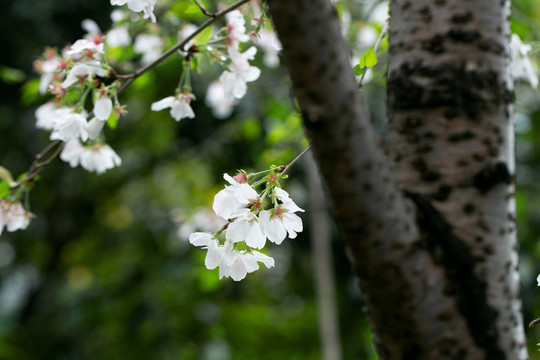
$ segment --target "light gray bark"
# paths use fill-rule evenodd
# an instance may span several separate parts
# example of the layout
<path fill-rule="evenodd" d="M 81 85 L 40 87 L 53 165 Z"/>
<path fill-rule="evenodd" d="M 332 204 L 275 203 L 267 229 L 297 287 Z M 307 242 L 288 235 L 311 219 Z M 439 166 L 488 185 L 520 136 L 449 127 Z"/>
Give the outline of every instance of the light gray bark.
<path fill-rule="evenodd" d="M 526 359 L 519 294 L 513 202 L 513 153 L 507 56 L 505 52 L 508 30 L 506 2 L 477 1 L 393 1 L 388 81 L 389 115 L 388 157 L 384 156 L 364 109 L 354 79 L 335 10 L 330 0 L 268 0 L 270 13 L 283 46 L 283 55 L 320 171 L 328 189 L 335 217 L 352 255 L 354 271 L 359 278 L 380 359 Z"/>
<path fill-rule="evenodd" d="M 322 360 L 342 360 L 338 315 L 336 300 L 334 271 L 332 258 L 331 233 L 327 202 L 324 195 L 320 177 L 312 155 L 308 154 L 305 164 L 308 179 L 309 201 L 310 234 L 312 249 L 318 314 L 319 335 L 323 354 Z"/>

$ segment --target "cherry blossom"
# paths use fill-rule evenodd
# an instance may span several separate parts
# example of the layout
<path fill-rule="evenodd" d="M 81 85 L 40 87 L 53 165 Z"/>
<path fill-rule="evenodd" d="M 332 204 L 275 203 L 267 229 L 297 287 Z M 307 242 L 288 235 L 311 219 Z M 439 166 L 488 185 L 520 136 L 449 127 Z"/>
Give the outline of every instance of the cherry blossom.
<path fill-rule="evenodd" d="M 98 25 L 94 20 L 88 19 L 84 19 L 81 23 L 81 28 L 87 32 L 87 34 L 84 38 L 90 39 L 95 35 L 99 35 L 101 34 L 101 30 Z"/>
<path fill-rule="evenodd" d="M 152 22 L 156 23 L 156 18 L 153 12 L 155 4 L 156 4 L 157 0 L 111 0 L 111 5 L 115 5 L 120 6 L 126 4 L 131 11 L 138 12 L 144 12 L 144 19 L 150 18 Z"/>
<path fill-rule="evenodd" d="M 97 144 L 85 148 L 80 157 L 80 163 L 82 167 L 86 170 L 90 172 L 96 172 L 97 174 L 101 174 L 108 170 L 121 165 L 121 159 L 116 153 L 109 145 L 105 144 Z"/>
<path fill-rule="evenodd" d="M 279 188 L 275 188 L 274 191 L 275 196 L 283 203 L 270 210 L 264 210 L 260 212 L 259 217 L 264 235 L 272 242 L 279 245 L 284 240 L 288 233 L 289 238 L 293 239 L 297 236 L 297 232 L 301 232 L 303 229 L 302 220 L 294 212 L 300 211 L 303 212 L 304 210 L 298 207 L 285 191 Z"/>
<path fill-rule="evenodd" d="M 60 154 L 61 161 L 62 160 L 69 163 L 72 168 L 73 168 L 79 165 L 81 156 L 85 149 L 81 143 L 78 138 L 73 138 L 66 142 L 62 151 Z"/>
<path fill-rule="evenodd" d="M 247 246 L 258 249 L 263 248 L 266 242 L 266 238 L 263 233 L 257 216 L 252 212 L 248 212 L 239 216 L 228 226 L 226 234 L 226 239 L 233 243 L 245 241 Z"/>
<path fill-rule="evenodd" d="M 194 118 L 195 115 L 190 105 L 191 100 L 194 96 L 191 94 L 179 94 L 176 96 L 170 96 L 152 104 L 150 109 L 153 111 L 158 111 L 162 110 L 166 108 L 171 108 L 170 114 L 176 121 L 180 121 L 183 118 Z"/>
<path fill-rule="evenodd" d="M 98 99 L 94 102 L 94 106 L 93 111 L 96 118 L 103 121 L 106 121 L 109 117 L 112 111 L 113 107 L 113 103 L 111 99 L 105 95 L 102 94 L 102 92 L 98 91 L 99 95 Z"/>
<path fill-rule="evenodd" d="M 93 75 L 102 76 L 102 77 L 107 75 L 107 71 L 103 68 L 99 62 L 95 61 L 96 62 L 89 62 L 76 64 L 69 72 L 66 78 L 62 84 L 62 88 L 68 88 L 76 83 L 83 83 L 87 81 L 92 81 Z"/>
<path fill-rule="evenodd" d="M 226 96 L 224 86 L 220 81 L 214 81 L 208 85 L 205 101 L 206 103 L 212 110 L 212 113 L 216 118 L 223 119 L 231 115 L 232 112 L 235 105 L 235 101 Z"/>
<path fill-rule="evenodd" d="M 276 68 L 279 64 L 279 52 L 281 49 L 281 44 L 278 39 L 275 33 L 271 31 L 265 29 L 261 29 L 258 34 L 258 38 L 256 42 L 256 45 L 262 48 L 264 52 L 263 62 L 266 67 L 270 68 Z"/>
<path fill-rule="evenodd" d="M 528 52 L 532 49 L 530 45 L 523 44 L 521 40 L 517 34 L 512 34 L 510 46 L 511 50 L 512 64 L 512 74 L 515 79 L 519 78 L 523 78 L 528 80 L 530 84 L 533 88 L 537 88 L 539 81 L 537 73 L 535 68 L 528 56 Z"/>
<path fill-rule="evenodd" d="M 72 55 L 81 53 L 85 55 L 90 58 L 95 56 L 95 54 L 104 54 L 104 47 L 103 38 L 97 34 L 93 34 L 91 39 L 78 39 L 75 43 L 71 45 L 70 50 L 67 51 L 67 55 Z"/>
<path fill-rule="evenodd" d="M 54 102 L 48 102 L 38 107 L 35 112 L 35 116 L 37 120 L 36 123 L 36 128 L 47 130 L 52 130 L 54 127 L 54 114 L 57 109 Z"/>
<path fill-rule="evenodd" d="M 250 40 L 249 35 L 246 34 L 245 21 L 244 17 L 238 10 L 234 10 L 226 15 L 228 34 L 228 41 L 230 45 L 234 48 L 238 49 L 239 42 L 246 42 Z"/>
<path fill-rule="evenodd" d="M 128 30 L 127 26 L 118 26 L 113 28 L 106 34 L 105 41 L 108 46 L 113 47 L 123 47 L 131 45 L 131 39 Z"/>
<path fill-rule="evenodd" d="M 70 108 L 59 108 L 54 113 L 53 126 L 53 130 L 50 136 L 50 140 L 59 140 L 66 141 L 79 136 L 84 142 L 88 137 L 87 129 L 86 131 L 87 122 L 86 118 L 81 114 L 76 112 Z"/>
<path fill-rule="evenodd" d="M 163 41 L 160 37 L 152 35 L 146 34 L 139 34 L 135 39 L 133 47 L 134 52 L 142 55 L 141 61 L 143 65 L 147 65 L 151 63 L 160 57 L 162 51 Z"/>
<path fill-rule="evenodd" d="M 19 200 L 14 202 L 4 199 L 0 200 L 0 235 L 3 231 L 4 227 L 10 232 L 18 230 L 22 230 L 26 229 L 29 224 L 31 215 L 30 212 L 26 211 Z"/>
<path fill-rule="evenodd" d="M 259 269 L 258 262 L 262 262 L 267 268 L 274 267 L 274 259 L 255 250 L 249 250 L 238 251 L 234 249 L 231 242 L 226 241 L 224 245 L 220 245 L 218 240 L 211 234 L 198 232 L 190 235 L 189 242 L 196 246 L 201 246 L 207 250 L 207 254 L 205 260 L 205 266 L 209 269 L 214 269 L 219 266 L 219 278 L 230 277 L 237 282 L 244 279 L 246 275 Z"/>
<path fill-rule="evenodd" d="M 233 186 L 227 186 L 215 195 L 213 206 L 214 212 L 219 216 L 227 220 L 249 212 L 248 206 L 258 200 L 258 194 L 248 183 L 240 183 L 235 180 L 228 174 L 224 174 L 224 178 Z"/>
<path fill-rule="evenodd" d="M 53 56 L 43 61 L 38 62 L 39 66 L 39 70 L 41 74 L 39 86 L 39 91 L 42 95 L 46 93 L 49 86 L 53 80 L 60 64 L 59 58 L 53 55 Z"/>
<path fill-rule="evenodd" d="M 248 61 L 253 59 L 257 51 L 256 47 L 252 47 L 242 53 L 232 48 L 229 48 L 229 53 L 232 63 L 229 70 L 223 72 L 219 79 L 224 86 L 225 95 L 230 99 L 239 99 L 243 97 L 247 90 L 247 82 L 252 82 L 259 78 L 261 71 L 256 67 L 250 65 Z"/>
<path fill-rule="evenodd" d="M 105 121 L 101 120 L 96 117 L 94 117 L 88 122 L 87 126 L 87 130 L 89 139 L 94 140 L 96 139 L 104 126 L 105 122 Z"/>

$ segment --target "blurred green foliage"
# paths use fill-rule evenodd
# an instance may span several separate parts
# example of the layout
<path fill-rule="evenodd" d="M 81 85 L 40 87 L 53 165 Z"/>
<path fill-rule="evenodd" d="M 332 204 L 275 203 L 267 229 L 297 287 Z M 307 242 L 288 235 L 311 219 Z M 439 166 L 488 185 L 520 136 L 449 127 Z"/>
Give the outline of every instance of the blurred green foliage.
<path fill-rule="evenodd" d="M 124 160 L 122 166 L 98 176 L 57 160 L 47 168 L 31 195 L 31 209 L 36 215 L 27 231 L 3 233 L 0 242 L 0 360 L 81 359 L 317 359 L 321 358 L 309 235 L 309 216 L 303 216 L 305 230 L 298 238 L 270 248 L 277 267 L 254 272 L 241 282 L 218 280 L 217 272 L 204 268 L 204 252 L 190 245 L 179 230 L 199 209 L 210 208 L 215 193 L 223 187 L 222 173 L 241 169 L 260 171 L 273 164 L 283 166 L 307 146 L 290 92 L 284 69 L 265 69 L 259 53 L 255 63 L 264 70 L 261 79 L 249 84 L 248 96 L 237 106 L 231 118 L 216 120 L 203 102 L 208 83 L 219 76 L 219 69 L 203 64 L 204 71 L 193 75 L 196 118 L 175 122 L 166 111 L 149 113 L 150 103 L 172 94 L 178 81 L 181 58 L 173 58 L 136 81 L 120 99 L 130 113 L 119 121 L 116 131 L 107 131 L 107 140 Z M 0 163 L 16 176 L 27 169 L 36 155 L 48 144 L 47 133 L 35 129 L 34 109 L 46 100 L 37 93 L 38 81 L 20 82 L 22 73 L 32 77 L 32 61 L 41 54 L 45 46 L 61 47 L 81 37 L 80 21 L 91 17 L 105 30 L 110 24 L 109 14 L 112 9 L 109 0 L 0 0 L 0 80 Z M 540 269 L 540 188 L 537 181 L 540 177 L 540 95 L 521 84 L 516 90 L 518 139 L 517 200 L 519 234 L 521 246 L 525 320 L 540 316 L 540 296 L 534 280 Z M 342 346 L 345 359 L 376 359 L 360 294 L 338 235 L 334 229 L 334 259 Z M 379 54 L 373 81 L 363 89 L 376 128 L 383 129 L 385 112 L 384 66 L 387 54 Z M 536 0 L 514 1 L 513 29 L 526 41 L 537 41 L 540 6 Z M 290 178 L 284 184 L 302 207 L 309 211 L 301 164 L 291 169 Z M 172 3 L 172 10 L 197 24 L 205 20 L 189 0 Z M 350 2 L 349 11 L 358 18 L 373 11 L 375 3 Z M 535 343 L 540 341 L 540 327 L 529 330 L 531 355 L 536 356 Z"/>

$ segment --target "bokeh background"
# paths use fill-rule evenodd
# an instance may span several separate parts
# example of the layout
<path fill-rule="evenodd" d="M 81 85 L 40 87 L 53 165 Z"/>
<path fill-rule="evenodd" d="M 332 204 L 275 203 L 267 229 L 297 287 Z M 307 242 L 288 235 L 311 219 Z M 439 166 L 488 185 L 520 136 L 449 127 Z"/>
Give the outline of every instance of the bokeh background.
<path fill-rule="evenodd" d="M 321 298 L 317 294 L 316 269 L 331 265 L 335 304 L 327 312 L 335 311 L 343 359 L 376 359 L 362 301 L 342 242 L 324 205 L 312 202 L 319 190 L 309 183 L 309 161 L 305 158 L 292 169 L 284 187 L 306 212 L 302 214 L 305 230 L 297 238 L 269 248 L 277 267 L 255 272 L 242 281 L 218 280 L 218 273 L 204 268 L 204 251 L 188 245 L 187 237 L 192 230 L 218 230 L 211 215 L 212 196 L 224 186 L 223 172 L 234 173 L 239 167 L 252 172 L 287 163 L 307 146 L 291 96 L 284 68 L 265 69 L 260 50 L 255 62 L 263 71 L 261 78 L 250 85 L 247 96 L 227 119 L 216 119 L 203 101 L 208 84 L 220 75 L 220 67 L 208 66 L 193 77 L 195 118 L 175 122 L 166 112 L 149 112 L 150 104 L 175 92 L 181 66 L 181 57 L 174 57 L 136 81 L 120 99 L 130 113 L 120 121 L 116 131 L 106 131 L 107 141 L 122 158 L 122 166 L 99 176 L 56 160 L 45 170 L 31 194 L 31 211 L 36 215 L 27 230 L 0 235 L 0 359 L 193 359 L 216 360 L 239 359 L 321 359 L 323 352 L 319 332 L 328 330 L 329 325 L 319 321 Z M 90 17 L 104 30 L 110 26 L 110 0 L 0 0 L 0 163 L 16 176 L 27 170 L 36 155 L 48 144 L 48 133 L 35 129 L 35 108 L 49 99 L 38 94 L 32 62 L 41 55 L 46 45 L 61 48 L 82 37 L 81 21 Z M 540 292 L 535 279 L 540 267 L 540 95 L 525 82 L 516 83 L 517 181 L 517 201 L 525 322 L 540 316 Z M 372 45 L 384 19 L 384 3 L 366 0 L 338 2 L 350 27 L 346 35 L 356 57 Z M 533 46 L 532 59 L 540 60 L 540 4 L 535 0 L 521 0 L 513 2 L 513 31 Z M 363 91 L 376 128 L 384 132 L 385 100 L 384 80 L 385 56 L 384 46 L 378 64 Z M 322 265 L 314 254 L 312 222 L 329 220 L 329 237 L 325 240 L 332 260 Z M 206 19 L 197 12 L 185 12 L 192 1 L 178 0 L 172 10 L 179 22 L 200 23 Z M 527 329 L 531 358 L 540 359 L 535 343 L 540 342 L 540 328 Z M 216 1 L 207 1 L 208 9 L 216 9 Z M 314 220 L 312 213 L 323 214 L 324 220 Z M 174 32 L 174 21 L 168 22 Z"/>

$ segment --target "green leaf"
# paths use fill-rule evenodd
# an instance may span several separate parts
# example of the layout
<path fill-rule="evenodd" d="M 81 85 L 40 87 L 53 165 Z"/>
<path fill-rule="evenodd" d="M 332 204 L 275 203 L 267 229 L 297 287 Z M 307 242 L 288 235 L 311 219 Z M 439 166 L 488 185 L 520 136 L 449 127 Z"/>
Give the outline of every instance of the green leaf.
<path fill-rule="evenodd" d="M 118 121 L 118 117 L 114 111 L 112 111 L 111 114 L 107 120 L 107 124 L 110 129 L 113 130 L 116 128 Z"/>
<path fill-rule="evenodd" d="M 21 103 L 26 106 L 35 103 L 41 99 L 41 96 L 39 92 L 39 79 L 36 78 L 25 83 L 22 87 L 21 92 L 22 90 Z"/>
<path fill-rule="evenodd" d="M 207 27 L 194 37 L 194 39 L 195 43 L 200 44 L 207 43 L 210 38 L 211 37 L 213 28 L 211 27 Z"/>
<path fill-rule="evenodd" d="M 11 193 L 8 183 L 4 181 L 0 181 L 0 199 L 4 198 Z"/>
<path fill-rule="evenodd" d="M 10 171 L 7 169 L 1 166 L 0 167 L 0 180 L 2 180 L 9 184 L 10 186 L 13 185 L 14 185 L 13 177 Z"/>
<path fill-rule="evenodd" d="M 4 83 L 9 84 L 14 84 L 23 82 L 26 74 L 22 71 L 17 69 L 11 68 L 4 66 L 0 66 L 0 78 Z"/>
<path fill-rule="evenodd" d="M 367 69 L 368 68 L 364 66 L 360 66 L 360 64 L 359 64 L 354 67 L 354 71 L 356 76 L 361 76 Z"/>
<path fill-rule="evenodd" d="M 370 68 L 376 65 L 377 63 L 377 59 L 372 46 L 363 56 L 362 56 L 358 65 L 362 67 L 365 67 Z"/>
<path fill-rule="evenodd" d="M 192 56 L 194 57 L 191 57 L 190 63 L 192 70 L 199 74 L 201 73 L 199 67 L 199 61 L 197 56 Z"/>

